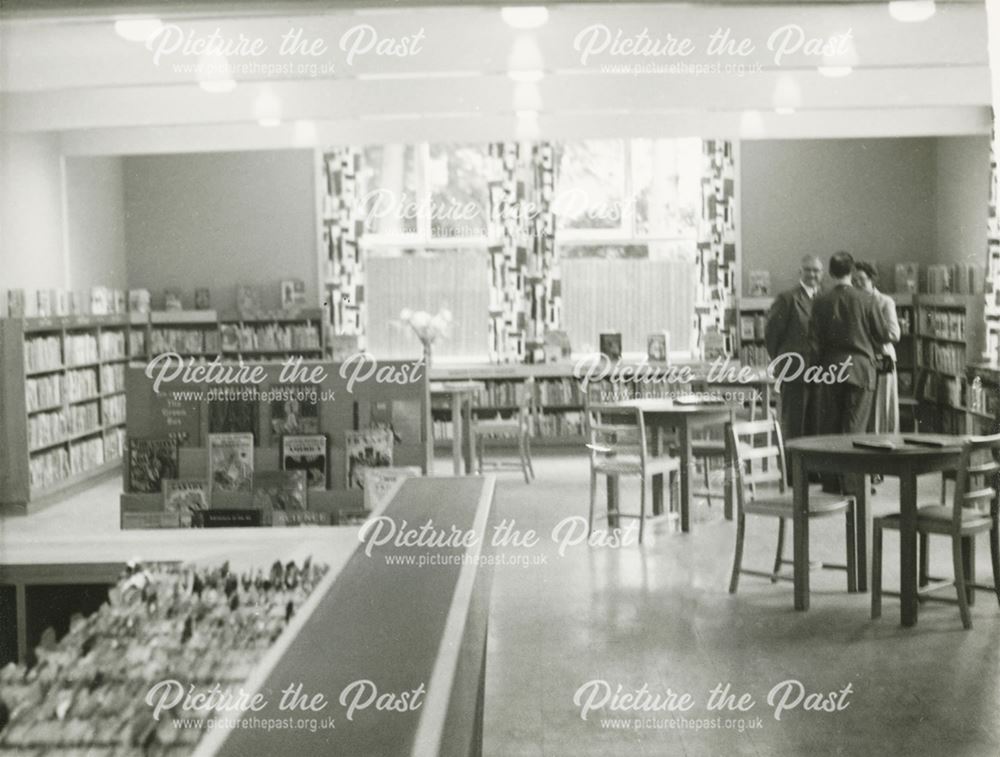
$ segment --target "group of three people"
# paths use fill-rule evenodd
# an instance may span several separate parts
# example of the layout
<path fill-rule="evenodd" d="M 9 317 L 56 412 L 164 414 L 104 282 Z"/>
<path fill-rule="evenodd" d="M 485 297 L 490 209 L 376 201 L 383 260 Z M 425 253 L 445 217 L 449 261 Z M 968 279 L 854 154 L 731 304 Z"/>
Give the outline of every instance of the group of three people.
<path fill-rule="evenodd" d="M 809 365 L 835 368 L 839 381 L 833 384 L 808 384 L 802 379 L 784 383 L 780 388 L 782 433 L 786 439 L 815 434 L 894 432 L 899 428 L 898 388 L 895 370 L 895 347 L 901 335 L 894 300 L 877 290 L 878 272 L 871 264 L 857 261 L 847 252 L 837 252 L 830 258 L 828 270 L 833 285 L 824 290 L 821 286 L 823 267 L 818 257 L 808 255 L 802 259 L 799 285 L 778 295 L 768 313 L 765 334 L 766 346 L 772 359 L 786 353 L 799 353 Z"/>

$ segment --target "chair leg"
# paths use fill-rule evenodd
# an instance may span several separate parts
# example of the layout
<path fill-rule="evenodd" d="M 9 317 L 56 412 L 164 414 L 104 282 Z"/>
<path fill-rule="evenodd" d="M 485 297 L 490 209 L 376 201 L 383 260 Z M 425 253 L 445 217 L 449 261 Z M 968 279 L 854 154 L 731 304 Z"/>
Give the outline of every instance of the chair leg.
<path fill-rule="evenodd" d="M 710 457 L 705 457 L 702 459 L 703 477 L 706 494 L 705 494 L 707 506 L 712 507 L 712 497 L 710 485 Z"/>
<path fill-rule="evenodd" d="M 963 555 L 962 537 L 958 535 L 952 535 L 952 548 L 954 579 L 960 614 L 963 626 L 967 630 L 972 628 L 971 616 L 969 610 L 965 579 L 965 569 Z"/>
<path fill-rule="evenodd" d="M 881 618 L 882 572 L 883 530 L 880 519 L 875 519 L 873 523 L 872 544 L 872 553 L 873 561 L 871 575 L 871 619 Z"/>
<path fill-rule="evenodd" d="M 847 589 L 849 593 L 856 593 L 858 590 L 857 571 L 857 560 L 858 558 L 856 540 L 856 512 L 855 505 L 852 503 L 849 507 L 845 517 L 846 523 L 846 542 L 847 564 Z"/>
<path fill-rule="evenodd" d="M 990 531 L 990 542 L 991 562 L 994 585 L 994 590 L 999 603 L 1000 601 L 1000 529 L 998 529 L 998 525 L 995 521 Z"/>
<path fill-rule="evenodd" d="M 588 539 L 592 533 L 596 500 L 597 478 L 597 473 L 591 468 L 590 483 L 590 501 L 588 523 Z"/>
<path fill-rule="evenodd" d="M 485 439 L 485 434 L 479 434 L 476 440 L 478 463 L 478 472 L 481 476 L 483 472 L 484 461 Z"/>
<path fill-rule="evenodd" d="M 531 446 L 531 438 L 529 434 L 525 434 L 524 439 L 528 469 L 531 477 L 533 480 L 535 477 L 535 473 L 533 469 Z"/>
<path fill-rule="evenodd" d="M 975 548 L 974 537 L 969 536 L 962 540 L 963 575 L 967 588 L 966 592 L 968 604 L 971 608 L 975 603 Z"/>
<path fill-rule="evenodd" d="M 524 445 L 524 436 L 519 434 L 518 443 L 518 448 L 522 471 L 526 483 L 530 484 L 531 480 L 529 476 L 527 460 Z"/>
<path fill-rule="evenodd" d="M 941 475 L 941 489 L 940 504 L 944 507 L 947 503 L 947 478 L 943 472 Z"/>
<path fill-rule="evenodd" d="M 776 583 L 780 572 L 783 559 L 786 523 L 784 518 L 779 518 L 777 544 L 772 579 L 772 583 Z"/>
<path fill-rule="evenodd" d="M 639 545 L 643 543 L 645 523 L 646 521 L 646 480 L 644 476 L 640 476 L 640 507 L 639 530 Z"/>
<path fill-rule="evenodd" d="M 918 583 L 919 587 L 924 587 L 928 585 L 929 581 L 929 534 L 925 533 L 919 533 L 919 560 Z"/>
<path fill-rule="evenodd" d="M 745 515 L 741 510 L 737 517 L 737 528 L 735 548 L 731 579 L 728 593 L 735 594 L 737 591 L 742 562 L 744 540 L 745 534 Z"/>

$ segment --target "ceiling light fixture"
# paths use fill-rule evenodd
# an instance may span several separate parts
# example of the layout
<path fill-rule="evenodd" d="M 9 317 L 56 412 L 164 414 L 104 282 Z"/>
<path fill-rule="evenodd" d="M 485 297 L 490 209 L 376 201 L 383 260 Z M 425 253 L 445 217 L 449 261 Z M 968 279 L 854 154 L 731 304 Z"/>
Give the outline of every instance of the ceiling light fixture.
<path fill-rule="evenodd" d="M 850 66 L 819 66 L 817 70 L 820 75 L 830 78 L 842 78 L 851 74 L 854 69 Z"/>
<path fill-rule="evenodd" d="M 226 56 L 214 54 L 210 55 L 201 55 L 198 62 L 197 77 L 199 86 L 203 91 L 211 93 L 224 93 L 231 92 L 236 86 L 236 82 L 232 76 L 232 71 Z"/>
<path fill-rule="evenodd" d="M 549 13 L 547 8 L 543 6 L 518 6 L 514 7 L 502 7 L 501 12 L 502 18 L 507 25 L 516 29 L 533 29 L 541 27 L 547 22 Z"/>
<path fill-rule="evenodd" d="M 536 83 L 540 81 L 544 78 L 544 71 L 537 70 L 512 70 L 507 72 L 508 77 L 515 82 L 520 83 Z"/>
<path fill-rule="evenodd" d="M 144 42 L 159 31 L 163 25 L 159 18 L 148 16 L 118 18 L 114 23 L 115 32 L 121 37 L 129 41 L 138 42 Z"/>
<path fill-rule="evenodd" d="M 900 22 L 911 23 L 922 22 L 932 17 L 936 12 L 936 5 L 934 0 L 891 0 L 888 4 L 889 12 L 892 18 Z"/>

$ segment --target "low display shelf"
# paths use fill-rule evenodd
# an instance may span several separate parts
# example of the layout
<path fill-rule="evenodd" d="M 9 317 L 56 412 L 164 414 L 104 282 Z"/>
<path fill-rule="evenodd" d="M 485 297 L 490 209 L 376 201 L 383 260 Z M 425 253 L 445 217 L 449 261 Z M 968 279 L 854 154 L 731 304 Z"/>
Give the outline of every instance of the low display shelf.
<path fill-rule="evenodd" d="M 141 318 L 126 315 L 10 319 L 0 321 L 0 363 L 5 367 L 0 377 L 0 507 L 22 513 L 29 509 L 29 505 L 118 468 L 124 446 L 124 376 L 131 330 L 145 328 Z"/>

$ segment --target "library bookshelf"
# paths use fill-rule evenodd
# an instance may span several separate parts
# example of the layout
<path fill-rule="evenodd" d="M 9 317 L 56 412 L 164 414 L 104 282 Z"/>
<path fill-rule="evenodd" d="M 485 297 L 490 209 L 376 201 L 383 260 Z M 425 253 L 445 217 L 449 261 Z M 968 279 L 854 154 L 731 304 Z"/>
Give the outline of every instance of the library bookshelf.
<path fill-rule="evenodd" d="M 6 511 L 27 512 L 32 505 L 119 468 L 125 442 L 125 370 L 130 358 L 128 348 L 132 329 L 145 329 L 145 315 L 72 316 L 0 320 L 0 353 L 4 369 L 0 377 L 0 505 Z"/>

